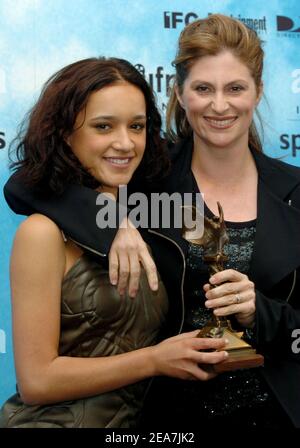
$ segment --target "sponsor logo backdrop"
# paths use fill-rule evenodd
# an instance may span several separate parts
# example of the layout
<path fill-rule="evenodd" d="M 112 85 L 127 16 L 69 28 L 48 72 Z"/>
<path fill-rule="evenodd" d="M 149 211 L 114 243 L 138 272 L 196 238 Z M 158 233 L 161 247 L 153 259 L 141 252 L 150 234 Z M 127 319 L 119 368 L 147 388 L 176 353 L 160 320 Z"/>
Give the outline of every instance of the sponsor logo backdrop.
<path fill-rule="evenodd" d="M 259 0 L 191 0 L 187 2 L 179 0 L 76 0 L 72 2 L 65 0 L 0 0 L 0 190 L 9 176 L 7 165 L 7 150 L 10 142 L 15 135 L 18 124 L 36 99 L 42 85 L 52 73 L 67 64 L 79 59 L 99 55 L 127 58 L 141 70 L 156 92 L 162 113 L 164 113 L 167 101 L 167 91 L 173 75 L 171 62 L 174 58 L 177 38 L 184 25 L 197 18 L 205 17 L 209 13 L 223 13 L 238 18 L 254 28 L 265 42 L 266 61 L 265 66 L 265 98 L 260 108 L 265 127 L 264 144 L 266 153 L 275 157 L 282 157 L 286 162 L 300 166 L 300 17 L 299 0 L 272 0 L 266 3 Z M 9 288 L 9 258 L 13 237 L 17 227 L 23 218 L 15 215 L 9 210 L 2 195 L 0 195 L 0 229 L 1 234 L 0 271 L 0 404 L 15 391 L 15 378 L 13 360 Z"/>

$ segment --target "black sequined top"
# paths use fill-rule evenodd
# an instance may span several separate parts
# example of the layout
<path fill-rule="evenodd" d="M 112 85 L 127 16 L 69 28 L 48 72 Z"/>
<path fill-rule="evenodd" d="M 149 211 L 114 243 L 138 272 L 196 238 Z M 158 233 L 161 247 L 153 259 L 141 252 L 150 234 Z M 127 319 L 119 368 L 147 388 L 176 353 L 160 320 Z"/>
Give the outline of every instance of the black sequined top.
<path fill-rule="evenodd" d="M 211 421 L 215 418 L 220 419 L 229 419 L 233 416 L 244 412 L 252 422 L 250 426 L 259 426 L 258 419 L 267 412 L 268 418 L 272 419 L 272 413 L 276 412 L 276 420 L 278 420 L 278 405 L 262 376 L 259 368 L 222 373 L 212 380 L 204 382 L 185 382 L 184 391 L 184 400 L 190 409 L 197 409 L 198 416 L 207 421 Z M 203 285 L 208 282 L 209 275 L 207 265 L 202 261 L 203 250 L 201 246 L 189 243 L 185 284 L 185 301 L 186 311 L 185 316 L 184 331 L 190 331 L 204 326 L 209 319 L 211 311 L 204 306 L 205 299 Z M 256 227 L 256 220 L 239 223 L 225 222 L 230 242 L 224 247 L 224 251 L 228 258 L 224 265 L 225 269 L 232 268 L 240 272 L 248 274 L 253 250 Z M 213 217 L 212 213 L 205 206 L 205 212 L 208 217 Z"/>
<path fill-rule="evenodd" d="M 189 242 L 188 251 L 186 277 L 185 283 L 186 287 L 185 293 L 188 298 L 186 301 L 185 324 L 194 328 L 202 328 L 210 318 L 211 311 L 204 306 L 205 298 L 203 289 L 203 285 L 208 282 L 209 276 L 207 264 L 202 260 L 203 252 L 203 247 Z M 239 223 L 232 223 L 226 222 L 226 226 L 229 239 L 229 243 L 224 246 L 224 253 L 228 256 L 228 261 L 224 263 L 224 269 L 231 268 L 246 274 L 248 273 L 253 250 L 255 233 L 256 228 L 255 221 Z M 208 217 L 213 217 L 212 213 L 206 208 L 205 212 Z"/>

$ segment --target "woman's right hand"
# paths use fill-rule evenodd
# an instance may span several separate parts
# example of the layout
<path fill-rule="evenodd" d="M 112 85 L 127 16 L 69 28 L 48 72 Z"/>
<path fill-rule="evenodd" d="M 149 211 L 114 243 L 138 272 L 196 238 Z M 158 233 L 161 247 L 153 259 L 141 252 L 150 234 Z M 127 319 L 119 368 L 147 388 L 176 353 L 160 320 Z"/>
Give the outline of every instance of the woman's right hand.
<path fill-rule="evenodd" d="M 168 376 L 186 380 L 200 380 L 205 381 L 215 377 L 217 375 L 213 370 L 211 366 L 227 359 L 228 354 L 224 349 L 226 344 L 226 340 L 222 338 L 197 338 L 198 330 L 185 333 L 169 338 L 158 344 L 152 347 L 152 361 L 154 364 L 154 376 Z M 218 350 L 206 352 L 200 350 L 209 350 L 207 349 Z"/>
<path fill-rule="evenodd" d="M 149 252 L 146 244 L 138 231 L 126 217 L 122 222 L 110 249 L 109 256 L 109 277 L 112 284 L 117 286 L 118 292 L 124 296 L 127 286 L 130 297 L 135 297 L 139 287 L 139 282 L 142 264 L 146 272 L 150 288 L 155 292 L 158 288 L 158 279 L 156 266 Z"/>

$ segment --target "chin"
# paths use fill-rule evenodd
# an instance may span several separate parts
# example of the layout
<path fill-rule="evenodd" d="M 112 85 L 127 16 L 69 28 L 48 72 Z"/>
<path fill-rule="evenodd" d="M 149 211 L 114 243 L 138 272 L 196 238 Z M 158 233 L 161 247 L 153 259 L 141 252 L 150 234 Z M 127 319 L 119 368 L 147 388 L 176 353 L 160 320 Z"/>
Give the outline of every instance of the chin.
<path fill-rule="evenodd" d="M 208 146 L 212 147 L 217 148 L 223 149 L 228 147 L 232 145 L 233 142 L 231 141 L 226 141 L 222 140 L 220 141 L 208 141 Z"/>
<path fill-rule="evenodd" d="M 217 148 L 224 149 L 228 147 L 231 147 L 233 143 L 232 141 L 228 142 L 221 142 L 215 143 L 214 147 L 215 146 Z"/>
<path fill-rule="evenodd" d="M 109 183 L 109 186 L 113 188 L 117 188 L 121 185 L 127 185 L 130 181 L 132 177 L 132 175 L 128 176 L 121 176 L 117 179 L 112 182 Z"/>

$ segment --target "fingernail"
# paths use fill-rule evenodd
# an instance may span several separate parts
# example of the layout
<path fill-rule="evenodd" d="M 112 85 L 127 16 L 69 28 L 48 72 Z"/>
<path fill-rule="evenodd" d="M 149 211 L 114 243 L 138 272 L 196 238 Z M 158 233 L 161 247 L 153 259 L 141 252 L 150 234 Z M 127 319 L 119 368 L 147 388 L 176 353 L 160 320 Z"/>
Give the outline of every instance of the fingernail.
<path fill-rule="evenodd" d="M 226 345 L 227 343 L 228 345 L 229 341 L 226 337 L 225 342 Z"/>
<path fill-rule="evenodd" d="M 116 285 L 117 284 L 117 280 L 115 279 L 111 279 L 111 283 L 112 285 Z"/>
<path fill-rule="evenodd" d="M 228 357 L 229 355 L 227 351 L 225 351 L 224 354 L 225 357 Z"/>

